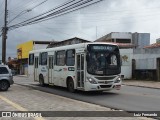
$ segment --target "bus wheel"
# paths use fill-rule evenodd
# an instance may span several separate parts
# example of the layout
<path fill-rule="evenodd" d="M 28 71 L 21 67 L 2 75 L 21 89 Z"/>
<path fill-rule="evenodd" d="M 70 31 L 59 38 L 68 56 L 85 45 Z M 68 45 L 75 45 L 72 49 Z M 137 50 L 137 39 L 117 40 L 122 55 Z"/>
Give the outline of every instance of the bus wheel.
<path fill-rule="evenodd" d="M 44 87 L 45 83 L 44 85 L 44 79 L 42 75 L 40 75 L 39 80 L 40 86 Z"/>
<path fill-rule="evenodd" d="M 72 78 L 68 79 L 67 83 L 67 87 L 70 92 L 75 92 L 74 85 L 74 83 L 72 79 L 70 79 Z"/>

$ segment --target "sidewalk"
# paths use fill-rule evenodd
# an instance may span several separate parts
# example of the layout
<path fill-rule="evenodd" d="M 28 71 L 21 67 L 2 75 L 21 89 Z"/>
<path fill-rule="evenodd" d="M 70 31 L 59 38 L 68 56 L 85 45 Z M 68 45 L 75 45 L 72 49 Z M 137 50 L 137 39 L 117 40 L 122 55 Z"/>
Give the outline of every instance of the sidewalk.
<path fill-rule="evenodd" d="M 133 86 L 144 87 L 149 88 L 160 89 L 160 82 L 151 81 L 139 80 L 123 80 L 123 84 L 126 85 Z"/>

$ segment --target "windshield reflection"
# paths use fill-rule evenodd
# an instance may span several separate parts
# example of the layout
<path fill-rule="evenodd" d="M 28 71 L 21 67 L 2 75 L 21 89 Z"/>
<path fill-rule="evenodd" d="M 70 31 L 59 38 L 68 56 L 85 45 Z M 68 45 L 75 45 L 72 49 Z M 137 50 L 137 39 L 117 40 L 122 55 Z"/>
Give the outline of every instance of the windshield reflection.
<path fill-rule="evenodd" d="M 88 53 L 87 67 L 88 73 L 98 75 L 115 75 L 120 73 L 120 61 L 119 52 L 118 48 L 116 48 L 109 51 L 110 50 L 99 50 L 87 49 L 89 50 Z"/>

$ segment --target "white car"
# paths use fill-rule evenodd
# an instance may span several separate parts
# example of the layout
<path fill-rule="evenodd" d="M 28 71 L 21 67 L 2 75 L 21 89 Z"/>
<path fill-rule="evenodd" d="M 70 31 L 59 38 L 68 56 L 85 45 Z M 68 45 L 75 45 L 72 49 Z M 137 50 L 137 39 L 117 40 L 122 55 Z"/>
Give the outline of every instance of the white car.
<path fill-rule="evenodd" d="M 12 73 L 8 66 L 6 65 L 0 65 L 0 90 L 3 91 L 7 91 L 11 84 L 12 85 L 14 83 Z"/>

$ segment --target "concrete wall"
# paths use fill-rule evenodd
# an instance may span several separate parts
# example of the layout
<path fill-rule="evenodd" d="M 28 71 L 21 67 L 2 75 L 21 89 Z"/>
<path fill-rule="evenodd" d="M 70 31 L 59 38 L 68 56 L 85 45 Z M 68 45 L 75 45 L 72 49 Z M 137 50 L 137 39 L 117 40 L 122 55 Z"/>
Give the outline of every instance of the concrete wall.
<path fill-rule="evenodd" d="M 159 54 L 135 54 L 133 55 L 133 59 L 135 59 L 136 63 L 136 69 L 142 70 L 146 69 L 144 70 L 150 70 L 157 69 L 157 58 L 159 58 L 160 56 Z"/>
<path fill-rule="evenodd" d="M 143 69 L 144 71 L 144 69 L 148 70 L 151 69 L 149 70 L 157 69 L 157 58 L 160 58 L 160 48 L 153 48 L 151 49 L 135 49 L 134 52 L 133 59 L 137 60 L 136 61 L 136 69 L 141 69 L 139 70 Z"/>
<path fill-rule="evenodd" d="M 120 49 L 121 58 L 122 60 L 121 75 L 124 75 L 124 79 L 131 79 L 132 77 L 132 63 L 133 53 L 133 49 Z"/>

